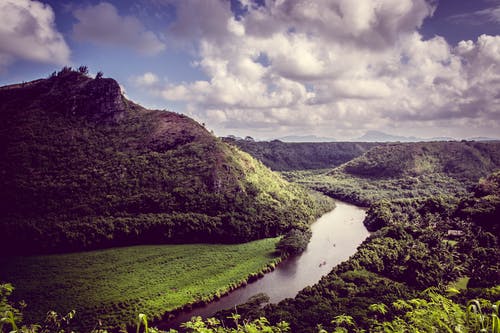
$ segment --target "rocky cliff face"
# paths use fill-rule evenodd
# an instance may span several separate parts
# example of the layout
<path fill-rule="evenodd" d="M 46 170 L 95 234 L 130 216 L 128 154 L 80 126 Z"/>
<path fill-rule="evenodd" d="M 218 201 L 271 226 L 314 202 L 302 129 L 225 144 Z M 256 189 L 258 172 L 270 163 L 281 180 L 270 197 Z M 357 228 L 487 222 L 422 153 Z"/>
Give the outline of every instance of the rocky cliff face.
<path fill-rule="evenodd" d="M 7 111 L 14 106 L 20 106 L 31 108 L 41 107 L 54 112 L 59 112 L 69 115 L 74 115 L 83 116 L 92 121 L 117 122 L 124 117 L 126 109 L 125 101 L 121 93 L 120 85 L 114 80 L 107 78 L 93 79 L 77 72 L 71 71 L 66 71 L 59 74 L 48 79 L 37 80 L 21 84 L 0 87 L 0 100 L 5 101 L 0 108 Z"/>
<path fill-rule="evenodd" d="M 80 95 L 77 94 L 71 109 L 76 113 L 87 116 L 91 119 L 96 120 L 107 120 L 118 121 L 123 119 L 126 110 L 124 100 L 121 94 L 121 90 L 117 82 L 112 79 L 93 79 L 95 80 L 88 81 L 81 89 Z"/>

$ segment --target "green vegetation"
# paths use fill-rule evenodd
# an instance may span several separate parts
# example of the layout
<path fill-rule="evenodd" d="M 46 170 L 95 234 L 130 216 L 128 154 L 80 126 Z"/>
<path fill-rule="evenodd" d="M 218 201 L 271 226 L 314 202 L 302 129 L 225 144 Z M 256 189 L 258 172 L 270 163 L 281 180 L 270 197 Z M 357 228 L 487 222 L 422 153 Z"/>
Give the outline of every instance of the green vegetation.
<path fill-rule="evenodd" d="M 308 170 L 283 172 L 284 177 L 291 181 L 295 182 L 333 197 L 367 207 L 371 204 L 382 199 L 391 199 L 443 196 L 465 196 L 480 178 L 486 176 L 500 167 L 500 142 L 427 142 L 425 143 L 404 143 L 380 145 L 373 148 L 364 154 L 332 170 Z"/>
<path fill-rule="evenodd" d="M 393 333 L 412 332 L 456 332 L 471 333 L 475 332 L 494 333 L 500 333 L 500 320 L 499 316 L 500 300 L 495 303 L 482 299 L 475 299 L 470 301 L 464 306 L 455 302 L 453 294 L 445 296 L 434 288 L 429 288 L 421 293 L 418 298 L 408 299 L 399 299 L 387 305 L 383 303 L 374 303 L 367 307 L 370 316 L 364 319 L 369 323 L 368 331 Z M 287 322 L 283 321 L 273 325 L 264 317 L 252 320 L 245 320 L 238 313 L 231 313 L 224 322 L 216 318 L 209 318 L 203 321 L 201 317 L 194 317 L 189 321 L 181 325 L 182 332 L 193 333 L 254 333 L 261 332 L 274 333 L 291 332 L 291 327 Z M 0 315 L 0 332 L 4 332 L 5 327 L 13 332 L 26 333 L 44 333 L 55 332 L 59 333 L 74 332 L 69 328 L 76 311 L 72 311 L 64 317 L 51 310 L 42 324 L 30 324 L 19 327 L 21 319 L 8 310 Z M 330 321 L 333 328 L 332 333 L 359 332 L 367 331 L 358 325 L 352 316 L 343 314 L 335 317 Z M 149 326 L 147 314 L 140 313 L 137 317 L 135 332 L 154 333 L 178 333 L 172 329 L 167 332 Z M 321 324 L 316 327 L 317 333 L 328 333 Z M 108 333 L 99 326 L 90 332 L 94 333 Z M 7 304 L 3 296 L 0 307 Z"/>
<path fill-rule="evenodd" d="M 450 285 L 450 289 L 451 288 L 461 291 L 459 290 L 466 290 L 467 288 L 468 283 L 470 279 L 469 277 L 462 277 Z"/>
<path fill-rule="evenodd" d="M 236 146 L 242 150 L 247 152 L 273 170 L 280 171 L 332 168 L 347 162 L 361 155 L 373 147 L 380 145 L 385 145 L 382 143 L 354 142 L 335 142 L 313 143 L 290 143 L 277 140 L 260 142 L 256 142 L 248 140 L 237 140 L 229 138 L 223 138 L 224 141 Z"/>
<path fill-rule="evenodd" d="M 481 305 L 499 300 L 500 270 L 498 221 L 500 202 L 500 171 L 480 180 L 473 191 L 462 197 L 437 196 L 378 201 L 370 206 L 365 223 L 373 233 L 350 259 L 336 267 L 315 285 L 304 289 L 293 299 L 288 299 L 276 304 L 269 305 L 261 309 L 238 307 L 238 313 L 248 319 L 264 316 L 274 323 L 284 320 L 290 323 L 291 331 L 316 333 L 319 324 L 328 332 L 348 327 L 339 324 L 346 315 L 355 323 L 349 330 L 383 331 L 387 325 L 388 332 L 400 332 L 414 328 L 421 330 L 425 326 L 439 330 L 448 325 L 454 326 L 453 322 L 441 324 L 432 320 L 439 318 L 438 303 L 434 306 L 417 306 L 416 298 L 421 298 L 423 290 L 433 287 L 443 291 L 450 285 L 460 286 L 465 289 L 452 300 L 458 304 L 452 308 L 462 311 L 456 315 L 461 319 L 467 306 L 466 299 L 483 298 Z M 405 304 L 397 300 L 408 300 L 409 306 L 396 311 L 392 304 Z M 419 304 L 432 304 L 432 299 L 427 296 Z M 464 332 L 475 330 L 464 324 Z M 413 322 L 412 315 L 419 317 Z"/>
<path fill-rule="evenodd" d="M 423 175 L 418 177 L 406 176 L 402 178 L 382 178 L 382 179 L 359 177 L 347 174 L 338 169 L 333 170 L 299 171 L 284 172 L 283 176 L 290 181 L 294 182 L 323 193 L 335 198 L 368 208 L 373 203 L 382 199 L 390 199 L 411 198 L 435 196 L 464 196 L 467 192 L 465 186 L 471 182 L 462 182 L 453 178 L 440 174 Z"/>
<path fill-rule="evenodd" d="M 5 275 L 18 288 L 13 294 L 11 285 L 1 285 L 0 304 L 2 329 L 15 329 L 25 312 L 25 322 L 41 322 L 48 308 L 63 314 L 76 307 L 76 326 L 92 329 L 99 317 L 108 326 L 118 327 L 140 314 L 138 329 L 151 332 L 147 319 L 184 305 L 202 304 L 234 287 L 272 268 L 278 253 L 272 254 L 275 244 L 284 254 L 299 252 L 308 242 L 308 225 L 314 216 L 332 206 L 331 202 L 283 179 L 291 180 L 334 197 L 369 207 L 365 224 L 372 234 L 350 259 L 334 268 L 315 285 L 304 288 L 295 298 L 262 307 L 265 295 L 253 298 L 228 320 L 228 312 L 207 321 L 196 318 L 183 326 L 187 332 L 328 332 L 367 331 L 403 332 L 407 331 L 498 332 L 498 299 L 500 295 L 500 170 L 500 142 L 437 142 L 404 144 L 340 145 L 233 142 L 229 144 L 213 137 L 200 125 L 186 117 L 168 112 L 146 110 L 123 98 L 114 80 L 86 78 L 84 67 L 79 74 L 67 68 L 48 79 L 0 89 L 0 170 L 0 201 L 0 253 L 50 252 L 147 243 L 215 242 L 229 243 L 285 235 L 280 241 L 276 238 L 240 245 L 184 245 L 137 247 L 43 257 L 7 257 L 0 259 L 2 279 Z M 74 312 L 62 317 L 51 311 L 44 325 L 28 328 L 35 332 L 65 332 Z M 285 170 L 282 178 L 232 144 L 253 147 L 247 150 L 277 170 Z M 25 310 L 6 300 L 9 294 L 15 302 L 25 298 L 29 305 Z M 335 169 L 298 171 L 294 168 L 329 168 L 341 164 Z M 462 292 L 445 295 L 447 289 Z M 221 252 L 208 255 L 210 249 Z"/>
<path fill-rule="evenodd" d="M 471 300 L 466 307 L 458 304 L 448 297 L 444 296 L 434 290 L 430 289 L 422 293 L 423 298 L 417 298 L 406 301 L 402 300 L 397 301 L 388 306 L 380 303 L 378 309 L 385 309 L 382 311 L 376 311 L 375 318 L 370 328 L 371 331 L 398 332 L 406 332 L 410 331 L 419 332 L 487 332 L 497 333 L 500 332 L 499 310 L 500 300 L 493 304 L 488 301 Z M 384 321 L 384 317 L 394 317 L 389 321 Z"/>
<path fill-rule="evenodd" d="M 285 255 L 295 254 L 302 253 L 306 249 L 312 235 L 312 231 L 308 230 L 303 231 L 295 229 L 293 229 L 286 234 L 285 234 L 283 238 L 279 241 L 276 248 L 280 251 Z"/>
<path fill-rule="evenodd" d="M 275 251 L 275 246 L 279 239 L 271 238 L 238 245 L 210 245 L 206 244 L 180 245 L 140 246 L 58 255 L 2 258 L 0 262 L 2 269 L 2 277 L 6 277 L 17 287 L 12 296 L 13 301 L 25 301 L 28 305 L 24 311 L 27 322 L 41 322 L 49 308 L 64 314 L 75 308 L 76 314 L 75 322 L 83 331 L 88 331 L 100 321 L 103 328 L 117 327 L 121 324 L 126 324 L 140 312 L 147 314 L 149 318 L 158 318 L 166 312 L 181 308 L 186 305 L 202 304 L 217 298 L 231 290 L 246 283 L 247 279 L 254 277 L 273 268 L 280 259 Z"/>
<path fill-rule="evenodd" d="M 456 142 L 445 142 L 407 143 L 393 144 L 375 147 L 363 155 L 346 163 L 342 168 L 347 174 L 375 178 L 397 178 L 403 176 L 412 176 L 416 177 L 422 175 L 440 173 L 462 180 L 475 181 L 493 171 L 500 166 L 500 142 L 480 142 L 468 141 Z"/>
<path fill-rule="evenodd" d="M 310 222 L 328 208 L 319 206 L 302 187 L 288 183 L 248 155 L 214 137 L 201 125 L 185 116 L 165 111 L 147 110 L 124 98 L 117 83 L 111 79 L 92 79 L 81 73 L 66 68 L 47 79 L 0 88 L 0 202 L 0 250 L 4 253 L 48 253 L 152 243 L 218 242 L 233 243 L 278 236 L 292 229 L 306 230 Z"/>

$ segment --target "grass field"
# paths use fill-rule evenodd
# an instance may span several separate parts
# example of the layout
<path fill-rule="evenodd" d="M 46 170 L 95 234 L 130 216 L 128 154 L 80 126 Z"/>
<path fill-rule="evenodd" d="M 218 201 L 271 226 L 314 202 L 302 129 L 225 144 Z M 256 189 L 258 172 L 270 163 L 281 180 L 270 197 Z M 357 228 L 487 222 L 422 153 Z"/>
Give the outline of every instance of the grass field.
<path fill-rule="evenodd" d="M 219 295 L 244 283 L 249 275 L 261 272 L 267 266 L 278 261 L 278 254 L 273 251 L 278 238 L 271 238 L 242 244 L 230 245 L 207 244 L 138 246 L 60 255 L 0 258 L 0 281 L 10 282 L 15 286 L 14 299 L 27 301 L 28 306 L 25 311 L 26 319 L 31 322 L 40 322 L 50 309 L 64 314 L 73 309 L 77 310 L 76 324 L 87 331 L 95 326 L 99 318 L 105 327 L 111 327 L 134 320 L 139 312 L 145 313 L 152 318 L 187 304 L 213 299 L 214 295 Z"/>

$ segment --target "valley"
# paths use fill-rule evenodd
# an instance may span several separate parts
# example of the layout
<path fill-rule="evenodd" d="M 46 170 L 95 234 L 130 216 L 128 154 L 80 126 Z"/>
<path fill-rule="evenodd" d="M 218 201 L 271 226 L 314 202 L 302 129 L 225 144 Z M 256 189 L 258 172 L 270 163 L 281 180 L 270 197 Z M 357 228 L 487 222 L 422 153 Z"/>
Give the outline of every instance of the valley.
<path fill-rule="evenodd" d="M 95 327 L 97 318 L 107 327 L 124 327 L 133 325 L 138 311 L 146 314 L 150 318 L 160 318 L 166 314 L 175 313 L 183 308 L 203 305 L 221 297 L 236 288 L 246 284 L 248 280 L 266 272 L 276 265 L 280 260 L 279 254 L 274 250 L 278 239 L 272 238 L 235 245 L 209 244 L 165 245 L 146 245 L 58 255 L 0 258 L 3 276 L 7 276 L 15 284 L 16 290 L 13 300 L 18 301 L 23 300 L 30 306 L 25 310 L 26 320 L 33 322 L 42 322 L 48 309 L 52 309 L 62 314 L 74 309 L 78 315 L 78 330 L 89 331 Z"/>
<path fill-rule="evenodd" d="M 56 316 L 60 332 L 79 331 L 133 329 L 139 314 L 165 331 L 173 327 L 186 332 L 231 332 L 231 326 L 238 331 L 308 332 L 382 331 L 392 327 L 392 332 L 459 327 L 472 331 L 473 323 L 467 322 L 467 301 L 479 298 L 486 314 L 496 311 L 492 305 L 500 298 L 499 222 L 500 210 L 500 143 L 467 141 L 403 143 L 311 143 L 255 142 L 217 138 L 194 120 L 174 112 L 145 109 L 122 96 L 116 80 L 91 77 L 66 67 L 48 78 L 21 85 L 0 87 L 0 154 L 1 182 L 0 309 L 5 315 L 2 325 L 41 323 L 48 333 L 53 331 L 43 317 L 50 309 L 62 314 L 77 310 L 71 322 Z M 203 322 L 201 318 L 188 319 L 193 315 L 216 316 Z M 210 303 L 184 313 L 178 311 Z M 494 315 L 485 321 L 493 328 Z M 449 314 L 446 320 L 440 320 L 444 311 Z M 236 288 L 228 297 L 220 297 Z"/>
<path fill-rule="evenodd" d="M 323 215 L 311 225 L 312 233 L 311 239 L 303 253 L 284 260 L 272 271 L 255 281 L 206 306 L 181 313 L 171 320 L 159 321 L 158 328 L 179 328 L 182 323 L 189 321 L 192 317 L 201 316 L 205 318 L 211 317 L 219 311 L 227 309 L 227 313 L 234 310 L 239 305 L 264 295 L 261 303 L 276 303 L 284 299 L 295 297 L 300 290 L 316 283 L 333 268 L 356 252 L 357 247 L 369 234 L 363 224 L 365 210 L 352 205 L 336 201 L 335 209 Z"/>

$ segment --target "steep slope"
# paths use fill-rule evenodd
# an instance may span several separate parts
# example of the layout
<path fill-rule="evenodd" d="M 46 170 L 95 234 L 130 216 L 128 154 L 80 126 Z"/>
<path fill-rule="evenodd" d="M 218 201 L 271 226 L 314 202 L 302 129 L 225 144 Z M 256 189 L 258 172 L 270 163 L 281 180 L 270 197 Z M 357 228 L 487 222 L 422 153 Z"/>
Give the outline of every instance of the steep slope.
<path fill-rule="evenodd" d="M 260 160 L 267 166 L 273 170 L 282 171 L 333 168 L 361 155 L 373 147 L 381 144 L 379 143 L 353 142 L 285 142 L 275 140 L 268 142 L 256 142 L 244 140 L 236 140 L 229 138 L 224 138 L 224 141 L 235 145 Z"/>
<path fill-rule="evenodd" d="M 276 235 L 294 228 L 305 228 L 312 218 L 317 207 L 302 189 L 286 182 L 247 155 L 213 137 L 205 128 L 188 117 L 170 112 L 145 109 L 124 98 L 116 81 L 109 79 L 93 79 L 66 68 L 49 78 L 0 88 L 0 220 L 1 250 L 9 252 L 45 252 L 74 250 L 140 243 L 196 242 L 200 241 L 237 242 Z"/>

